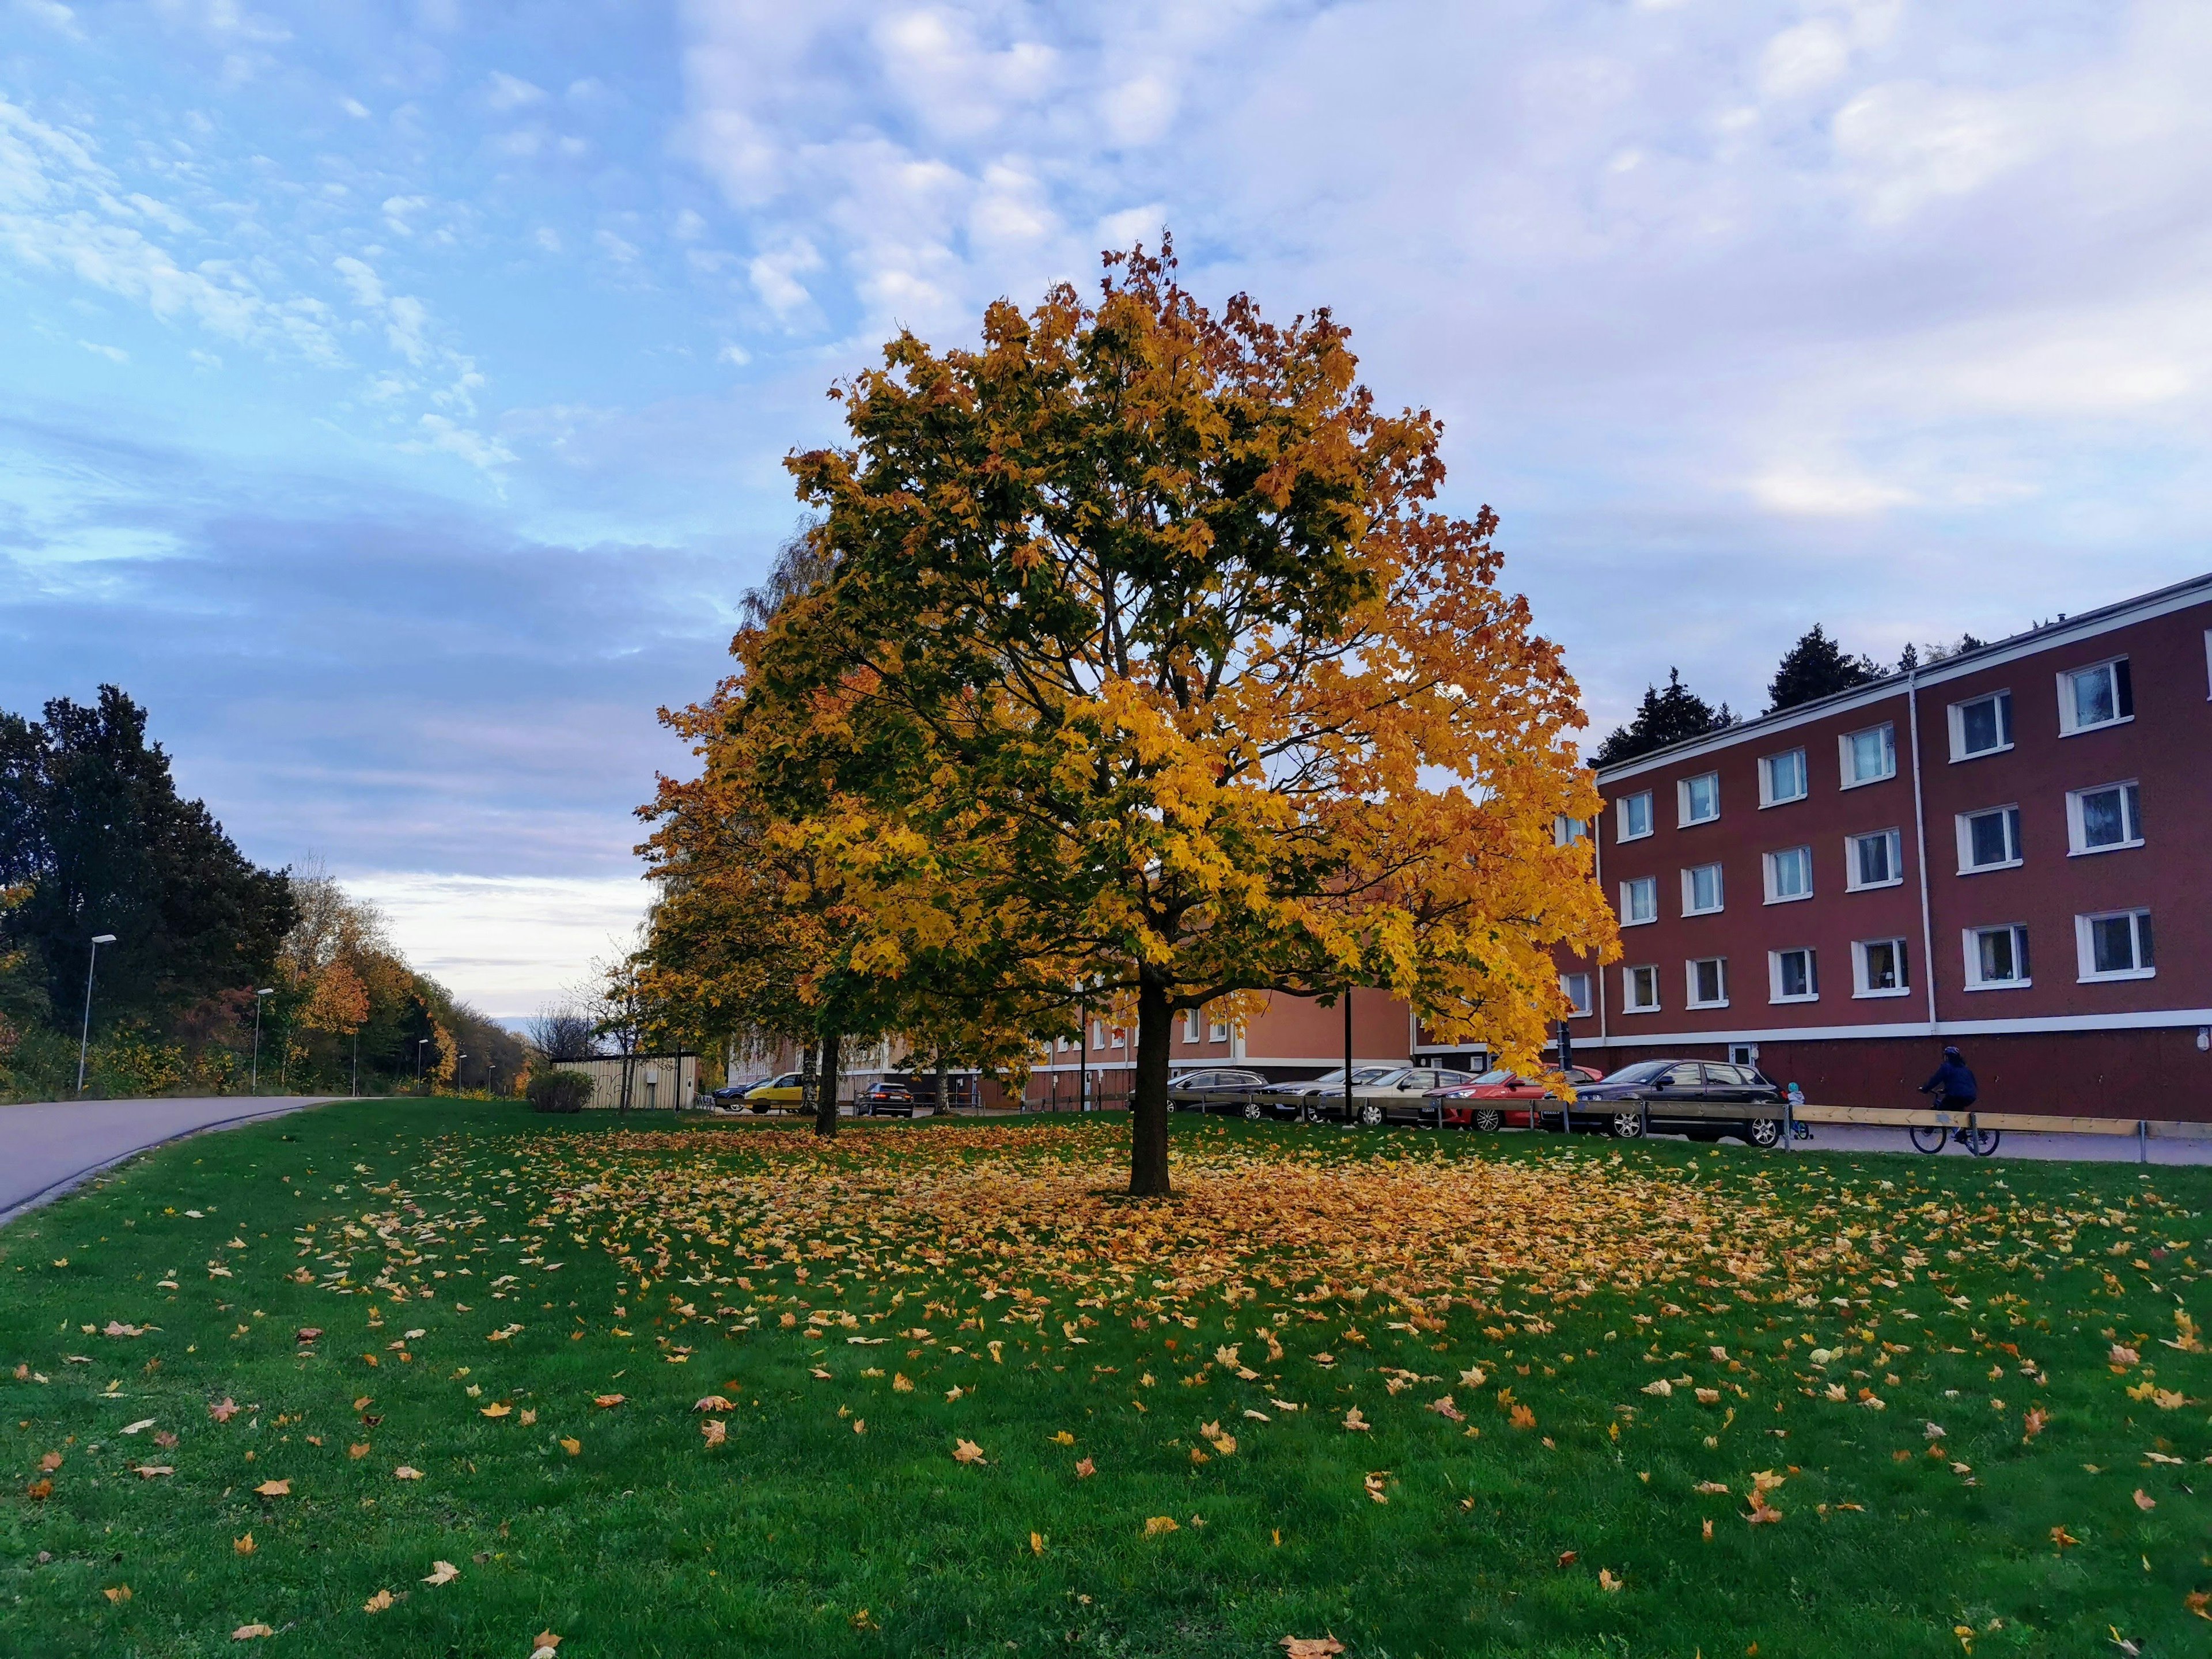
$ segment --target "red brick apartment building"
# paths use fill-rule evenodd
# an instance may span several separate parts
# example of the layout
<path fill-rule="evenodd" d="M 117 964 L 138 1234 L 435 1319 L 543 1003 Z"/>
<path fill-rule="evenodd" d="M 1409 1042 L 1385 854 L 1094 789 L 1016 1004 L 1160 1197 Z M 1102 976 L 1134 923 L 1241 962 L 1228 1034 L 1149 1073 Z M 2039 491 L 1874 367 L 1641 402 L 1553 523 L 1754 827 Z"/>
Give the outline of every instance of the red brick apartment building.
<path fill-rule="evenodd" d="M 1596 872 L 1621 921 L 1622 961 L 1564 963 L 1575 1050 L 1604 1069 L 1658 1055 L 1747 1060 L 1820 1103 L 1905 1106 L 1948 1041 L 1963 1048 L 1990 1109 L 2212 1120 L 2212 575 L 2207 575 L 1611 768 L 1597 776 L 1607 807 L 1595 825 Z"/>
<path fill-rule="evenodd" d="M 2212 1119 L 2212 578 L 2209 574 L 1604 770 L 1597 780 L 1607 807 L 1595 828 L 1596 872 L 1622 922 L 1623 960 L 1608 967 L 1565 961 L 1576 1055 L 1604 1070 L 1656 1056 L 1747 1060 L 1823 1104 L 1910 1105 L 1946 1042 L 1963 1048 L 1993 1110 Z M 1340 1064 L 1345 1044 L 1340 1012 L 1280 996 L 1243 1032 L 1199 1017 L 1179 1022 L 1172 1058 L 1177 1069 L 1234 1065 L 1285 1080 Z M 1354 1053 L 1359 1062 L 1415 1060 L 1480 1068 L 1482 1048 L 1425 1044 L 1403 1005 L 1372 991 L 1355 996 Z M 1088 1066 L 1105 1099 L 1125 1098 L 1133 1058 L 1127 1036 L 1095 1024 Z M 1080 1058 L 1073 1046 L 1047 1057 L 1029 1085 L 1030 1100 L 1073 1103 Z"/>

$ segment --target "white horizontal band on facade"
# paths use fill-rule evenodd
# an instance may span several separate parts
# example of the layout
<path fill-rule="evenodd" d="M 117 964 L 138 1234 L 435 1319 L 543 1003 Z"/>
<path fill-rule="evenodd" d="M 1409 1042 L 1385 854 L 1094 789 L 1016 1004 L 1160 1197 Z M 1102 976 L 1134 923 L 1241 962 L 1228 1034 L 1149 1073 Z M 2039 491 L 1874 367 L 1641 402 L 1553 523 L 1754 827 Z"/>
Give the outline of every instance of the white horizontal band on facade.
<path fill-rule="evenodd" d="M 1899 1023 L 1595 1036 L 1572 1036 L 1574 1048 L 1634 1048 L 1708 1043 L 1773 1042 L 1969 1036 L 2041 1035 L 2126 1030 L 2180 1029 L 2212 1025 L 2212 1008 L 2148 1011 L 2109 1014 L 1981 1020 Z"/>

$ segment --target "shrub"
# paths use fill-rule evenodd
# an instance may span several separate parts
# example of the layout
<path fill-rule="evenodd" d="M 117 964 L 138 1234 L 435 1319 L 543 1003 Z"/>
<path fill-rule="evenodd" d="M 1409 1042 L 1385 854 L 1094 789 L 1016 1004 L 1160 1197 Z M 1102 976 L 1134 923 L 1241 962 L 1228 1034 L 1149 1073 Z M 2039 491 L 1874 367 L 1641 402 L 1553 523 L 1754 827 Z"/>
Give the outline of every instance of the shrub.
<path fill-rule="evenodd" d="M 532 1109 L 543 1113 L 570 1114 L 581 1112 L 593 1093 L 593 1082 L 588 1074 L 569 1070 L 555 1070 L 538 1073 L 531 1079 L 526 1095 Z"/>

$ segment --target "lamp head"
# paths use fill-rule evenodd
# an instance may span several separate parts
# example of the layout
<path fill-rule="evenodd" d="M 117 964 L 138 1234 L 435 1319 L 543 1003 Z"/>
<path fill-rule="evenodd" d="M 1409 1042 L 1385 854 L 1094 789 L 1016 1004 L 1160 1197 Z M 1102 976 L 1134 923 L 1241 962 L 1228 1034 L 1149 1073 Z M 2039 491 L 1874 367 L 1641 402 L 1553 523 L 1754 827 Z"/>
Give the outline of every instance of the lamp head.
<path fill-rule="evenodd" d="M 254 994 L 257 998 L 263 998 L 274 994 L 275 988 L 269 988 L 256 990 Z"/>
<path fill-rule="evenodd" d="M 111 933 L 94 936 L 90 942 L 94 945 L 109 945 L 115 943 L 118 937 Z"/>

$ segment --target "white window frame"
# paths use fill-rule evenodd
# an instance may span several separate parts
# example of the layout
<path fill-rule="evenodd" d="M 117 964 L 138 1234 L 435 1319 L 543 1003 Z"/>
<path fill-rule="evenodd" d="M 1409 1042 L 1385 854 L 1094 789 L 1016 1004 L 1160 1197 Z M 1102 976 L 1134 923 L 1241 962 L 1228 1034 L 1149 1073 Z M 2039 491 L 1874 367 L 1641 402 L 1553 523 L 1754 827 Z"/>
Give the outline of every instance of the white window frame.
<path fill-rule="evenodd" d="M 1725 1008 L 1729 1006 L 1728 960 L 1724 956 L 1686 960 L 1686 1006 L 1694 1010 Z M 1719 994 L 1716 1000 L 1701 999 L 1698 994 L 1698 969 L 1709 965 L 1713 966 Z"/>
<path fill-rule="evenodd" d="M 1846 869 L 1845 890 L 1849 892 L 1877 890 L 1903 884 L 1901 829 L 1889 829 L 1850 835 L 1845 837 Z M 1860 880 L 1860 862 L 1857 854 L 1858 842 L 1881 836 L 1888 842 L 1889 862 L 1893 873 L 1887 880 L 1869 882 Z"/>
<path fill-rule="evenodd" d="M 2139 780 L 2125 781 L 2070 791 L 2066 797 L 2069 857 L 2091 856 L 2140 848 L 2145 845 L 2142 825 Z M 2083 808 L 2084 798 L 2115 791 L 2122 792 L 2122 812 L 2130 835 L 2124 840 L 2094 846 L 2086 843 L 2086 817 Z"/>
<path fill-rule="evenodd" d="M 2139 965 L 2143 961 L 2143 934 L 2148 928 L 2151 913 L 2146 907 L 2128 909 L 2077 915 L 2075 919 L 2077 950 L 2078 982 L 2087 983 L 2149 979 L 2155 977 L 2154 952 L 2154 933 L 2153 939 L 2152 963 L 2123 970 L 2098 971 L 2094 967 L 2093 923 L 2127 918 L 2134 924 L 2130 928 L 2131 951 Z"/>
<path fill-rule="evenodd" d="M 1627 1014 L 1644 1014 L 1661 1012 L 1661 997 L 1659 969 L 1656 963 L 1622 967 L 1623 1013 Z M 1640 976 L 1644 976 L 1651 994 L 1650 1002 L 1638 1001 L 1636 995 Z"/>
<path fill-rule="evenodd" d="M 1911 995 L 1908 942 L 1904 937 L 1894 937 L 1854 941 L 1852 945 L 1854 1000 L 1886 999 Z M 1898 984 L 1887 988 L 1872 986 L 1868 964 L 1869 950 L 1882 945 L 1893 946 L 1900 971 Z"/>
<path fill-rule="evenodd" d="M 2131 668 L 2126 675 L 2128 684 L 2124 691 L 2121 670 L 2129 668 L 2130 658 L 2124 653 L 2060 672 L 2056 675 L 2061 737 L 2071 737 L 2130 723 L 2134 720 Z M 2108 675 L 2114 714 L 2112 719 L 2084 724 L 2079 720 L 2074 687 L 2076 678 L 2100 671 Z"/>
<path fill-rule="evenodd" d="M 1590 822 L 1564 814 L 1555 816 L 1553 830 L 1555 845 L 1563 848 L 1572 846 L 1588 838 L 1591 829 Z"/>
<path fill-rule="evenodd" d="M 1768 952 L 1770 993 L 1770 1004 L 1796 1004 L 1819 1001 L 1818 952 L 1813 946 L 1771 950 Z M 1801 955 L 1805 958 L 1808 990 L 1802 993 L 1785 994 L 1783 989 L 1782 963 L 1784 957 Z"/>
<path fill-rule="evenodd" d="M 1725 873 L 1723 863 L 1716 861 L 1694 866 L 1683 866 L 1680 876 L 1681 893 L 1681 915 L 1687 917 L 1721 914 L 1725 908 Z M 1715 903 L 1698 908 L 1693 905 L 1695 878 L 1698 873 L 1709 870 L 1714 873 Z"/>
<path fill-rule="evenodd" d="M 1649 837 L 1656 832 L 1656 817 L 1651 790 L 1645 790 L 1618 798 L 1615 803 L 1617 825 L 1616 842 L 1624 843 Z M 1632 827 L 1631 809 L 1633 803 L 1643 802 L 1644 827 L 1639 830 Z"/>
<path fill-rule="evenodd" d="M 1838 735 L 1839 771 L 1842 788 L 1846 790 L 1867 787 L 1893 779 L 1897 775 L 1898 757 L 1895 733 L 1895 721 L 1892 720 Z M 1856 777 L 1854 772 L 1855 738 L 1875 733 L 1883 737 L 1883 753 L 1887 763 L 1887 770 L 1867 777 Z"/>
<path fill-rule="evenodd" d="M 1116 1026 L 1110 1029 L 1110 1048 L 1124 1048 L 1127 1047 L 1127 1028 Z"/>
<path fill-rule="evenodd" d="M 1199 1040 L 1200 1013 L 1198 1009 L 1191 1008 L 1183 1011 L 1183 1039 L 1186 1042 L 1196 1043 Z"/>
<path fill-rule="evenodd" d="M 1948 718 L 1951 764 L 1954 764 L 2011 750 L 2014 746 L 2012 692 L 2008 688 L 1985 693 L 1948 705 Z M 1988 748 L 1970 750 L 1966 746 L 1965 726 L 1966 710 L 1986 702 L 1997 704 L 1996 725 L 2001 740 Z"/>
<path fill-rule="evenodd" d="M 2021 807 L 2015 803 L 1957 813 L 1954 821 L 1959 875 L 1970 876 L 2021 866 L 2024 861 L 2021 842 L 2025 828 Z M 1999 814 L 2004 815 L 2010 856 L 2003 860 L 1981 864 L 1972 863 L 1972 822 Z"/>
<path fill-rule="evenodd" d="M 1985 924 L 1963 929 L 1961 933 L 1964 958 L 1964 984 L 1967 991 L 1996 991 L 2032 988 L 2033 961 L 2027 948 L 2027 931 L 2024 923 Z M 1980 941 L 1983 935 L 1998 933 L 2010 933 L 2015 964 L 2026 963 L 2032 971 L 2011 979 L 1987 980 L 1982 977 Z"/>
<path fill-rule="evenodd" d="M 1656 877 L 1644 877 L 1620 881 L 1620 926 L 1632 927 L 1656 924 L 1659 919 L 1656 898 Z M 1648 889 L 1650 901 L 1648 915 L 1632 916 L 1631 890 L 1640 887 Z"/>
<path fill-rule="evenodd" d="M 1678 809 L 1678 827 L 1687 828 L 1718 821 L 1721 812 L 1718 772 L 1714 770 L 1677 780 Z M 1691 813 L 1692 785 L 1710 780 L 1712 787 L 1712 812 L 1702 817 L 1692 817 Z"/>
<path fill-rule="evenodd" d="M 1759 757 L 1759 767 L 1761 810 L 1803 800 L 1809 797 L 1809 768 L 1806 750 L 1801 746 Z M 1786 760 L 1794 762 L 1798 788 L 1796 793 L 1785 795 L 1776 793 L 1774 774 L 1775 763 Z"/>
<path fill-rule="evenodd" d="M 1814 874 L 1812 848 L 1809 844 L 1767 853 L 1762 855 L 1765 905 L 1772 905 L 1808 901 L 1814 897 Z M 1778 875 L 1781 860 L 1793 855 L 1801 858 L 1805 884 L 1802 891 L 1788 894 L 1781 893 Z"/>
<path fill-rule="evenodd" d="M 1208 1021 L 1207 1039 L 1210 1043 L 1220 1043 L 1229 1042 L 1231 1034 L 1229 1022 L 1209 1015 Z"/>
<path fill-rule="evenodd" d="M 1589 971 L 1562 973 L 1560 976 L 1561 989 L 1569 1005 L 1571 1014 L 1575 1017 L 1587 1017 L 1593 1012 L 1592 976 Z"/>

